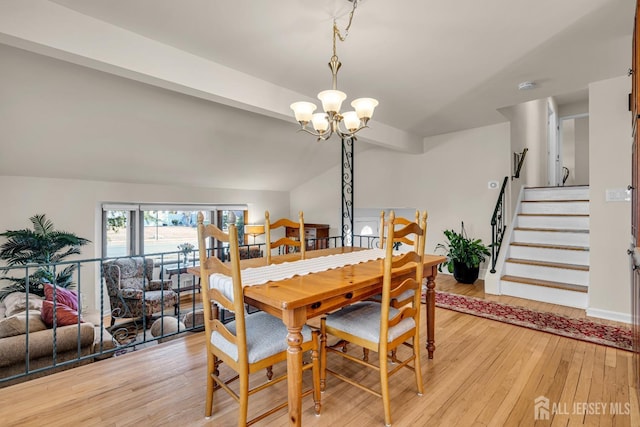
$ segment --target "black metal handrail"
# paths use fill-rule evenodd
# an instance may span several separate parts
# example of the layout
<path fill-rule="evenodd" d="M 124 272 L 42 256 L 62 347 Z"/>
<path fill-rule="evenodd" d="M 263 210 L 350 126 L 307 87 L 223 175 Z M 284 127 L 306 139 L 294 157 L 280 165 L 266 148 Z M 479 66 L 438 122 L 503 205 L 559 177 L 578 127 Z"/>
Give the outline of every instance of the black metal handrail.
<path fill-rule="evenodd" d="M 520 173 L 523 166 L 526 155 L 528 151 L 528 148 L 524 148 L 522 152 L 520 153 L 513 152 L 514 158 L 513 157 L 514 165 L 514 174 L 511 179 L 520 177 Z"/>
<path fill-rule="evenodd" d="M 492 232 L 492 242 L 491 246 L 492 258 L 492 267 L 490 271 L 492 273 L 496 272 L 495 267 L 506 227 L 504 220 L 505 199 L 506 195 L 505 191 L 508 178 L 509 177 L 505 176 L 491 220 Z"/>
<path fill-rule="evenodd" d="M 52 327 L 53 349 L 51 355 L 51 363 L 44 366 L 33 366 L 29 352 L 24 355 L 24 370 L 4 374 L 0 372 L 0 389 L 20 378 L 65 366 L 71 366 L 80 362 L 104 359 L 114 354 L 120 354 L 128 352 L 157 340 L 166 338 L 186 332 L 199 331 L 202 326 L 196 319 L 195 312 L 201 305 L 196 297 L 199 290 L 195 277 L 184 277 L 183 275 L 191 276 L 187 269 L 198 265 L 197 248 L 188 252 L 178 251 L 65 261 L 45 265 L 33 264 L 17 266 L 0 266 L 0 279 L 10 276 L 29 277 L 33 271 L 48 265 L 55 272 L 70 264 L 77 265 L 73 288 L 77 293 L 80 318 L 94 311 L 97 317 L 96 332 L 99 338 L 91 351 L 84 351 L 79 344 L 75 355 L 70 350 L 63 361 L 57 346 L 57 324 Z M 118 313 L 108 312 L 109 296 L 103 283 L 104 278 L 103 267 L 107 261 L 132 257 L 140 257 L 153 260 L 154 277 L 173 281 L 173 291 L 181 295 L 191 294 L 191 304 L 183 303 L 174 308 L 155 314 L 172 316 L 181 319 L 190 311 L 193 316 L 193 323 L 187 327 L 179 326 L 177 331 L 166 330 L 161 326 L 160 335 L 151 336 L 146 320 L 130 323 L 128 318 L 119 319 L 114 325 L 108 325 L 107 321 L 112 314 L 115 318 Z M 306 239 L 311 247 L 340 247 L 342 242 L 342 236 L 331 236 L 323 239 Z M 265 243 L 257 243 L 239 246 L 246 257 L 264 256 Z M 363 236 L 355 235 L 354 245 L 371 248 L 377 247 L 378 236 Z M 224 260 L 228 259 L 228 247 L 211 247 L 206 250 Z M 96 293 L 94 303 L 85 305 L 82 295 L 91 286 Z M 25 348 L 29 348 L 30 333 L 33 326 L 27 322 L 25 335 L 15 340 L 24 340 Z M 108 348 L 104 345 L 107 331 L 116 338 L 115 348 Z M 27 281 L 24 299 L 33 298 Z M 234 317 L 222 313 L 221 320 L 226 322 Z M 78 323 L 77 342 L 80 343 L 80 323 Z M 100 278 L 97 287 L 94 280 L 94 273 Z M 0 286 L 5 285 L 6 281 L 0 280 Z"/>

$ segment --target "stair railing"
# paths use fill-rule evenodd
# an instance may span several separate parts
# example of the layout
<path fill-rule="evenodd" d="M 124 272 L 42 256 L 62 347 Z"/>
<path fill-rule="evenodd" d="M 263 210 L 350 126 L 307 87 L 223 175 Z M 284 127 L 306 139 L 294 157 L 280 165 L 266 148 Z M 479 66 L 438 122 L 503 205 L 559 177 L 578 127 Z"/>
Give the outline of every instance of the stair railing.
<path fill-rule="evenodd" d="M 508 178 L 509 177 L 505 176 L 503 182 L 493 214 L 491 221 L 492 231 L 492 245 L 491 243 L 492 266 L 490 272 L 495 273 L 496 272 L 495 268 L 499 252 L 506 228 L 506 225 L 504 219 L 506 191 L 505 191 Z"/>
<path fill-rule="evenodd" d="M 528 148 L 524 148 L 522 152 L 519 153 L 515 152 L 513 154 L 513 160 L 514 174 L 512 177 L 512 179 L 520 177 L 520 173 L 527 153 L 528 152 Z"/>

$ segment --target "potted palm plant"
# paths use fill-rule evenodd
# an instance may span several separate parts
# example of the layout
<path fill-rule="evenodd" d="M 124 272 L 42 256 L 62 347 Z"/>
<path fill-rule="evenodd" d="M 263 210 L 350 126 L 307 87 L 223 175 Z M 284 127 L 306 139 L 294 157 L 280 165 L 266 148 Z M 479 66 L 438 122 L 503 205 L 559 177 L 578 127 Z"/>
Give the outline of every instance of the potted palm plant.
<path fill-rule="evenodd" d="M 52 222 L 43 214 L 29 217 L 34 229 L 9 230 L 0 234 L 0 236 L 7 239 L 0 247 L 0 260 L 4 260 L 8 266 L 16 266 L 34 264 L 40 265 L 29 277 L 7 277 L 7 272 L 0 278 L 13 283 L 0 289 L 0 302 L 8 294 L 14 292 L 25 292 L 28 283 L 30 293 L 44 296 L 44 282 L 52 283 L 65 288 L 73 285 L 72 277 L 76 269 L 76 264 L 70 264 L 57 269 L 50 264 L 59 262 L 71 255 L 80 254 L 80 247 L 91 242 L 72 233 L 56 230 Z"/>
<path fill-rule="evenodd" d="M 448 242 L 438 244 L 435 251 L 442 250 L 448 260 L 438 266 L 440 272 L 446 266 L 449 273 L 453 273 L 454 278 L 461 283 L 472 284 L 477 280 L 479 273 L 479 266 L 490 254 L 489 247 L 483 244 L 481 239 L 472 239 L 467 237 L 463 221 L 460 234 L 453 230 L 445 230 L 444 234 Z"/>

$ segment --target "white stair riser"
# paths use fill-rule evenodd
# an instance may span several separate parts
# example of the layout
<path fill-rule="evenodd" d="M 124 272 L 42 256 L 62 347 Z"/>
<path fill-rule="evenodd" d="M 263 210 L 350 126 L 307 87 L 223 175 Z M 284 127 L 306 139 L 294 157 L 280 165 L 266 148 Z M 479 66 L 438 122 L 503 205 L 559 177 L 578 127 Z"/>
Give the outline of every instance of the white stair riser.
<path fill-rule="evenodd" d="M 589 251 L 577 250 L 552 249 L 522 246 L 515 246 L 511 245 L 509 249 L 509 258 L 513 258 L 549 262 L 554 262 L 579 265 L 589 265 Z"/>
<path fill-rule="evenodd" d="M 525 189 L 524 194 L 524 200 L 589 200 L 589 187 L 572 187 L 570 188 L 547 188 Z"/>
<path fill-rule="evenodd" d="M 538 228 L 547 228 L 570 229 L 589 229 L 589 216 L 571 216 L 567 217 L 563 216 L 533 216 L 519 215 L 517 218 L 517 227 Z"/>
<path fill-rule="evenodd" d="M 501 294 L 507 295 L 539 301 L 584 309 L 588 307 L 588 294 L 584 293 L 524 284 L 520 283 L 501 280 L 500 283 Z"/>
<path fill-rule="evenodd" d="M 521 207 L 521 213 L 542 214 L 589 214 L 589 202 L 546 202 L 542 201 L 540 202 L 522 202 Z"/>
<path fill-rule="evenodd" d="M 505 265 L 504 274 L 507 275 L 549 281 L 588 286 L 589 280 L 589 272 L 577 270 L 539 266 L 507 262 Z"/>
<path fill-rule="evenodd" d="M 564 232 L 546 231 L 536 231 L 514 230 L 513 237 L 513 241 L 517 242 L 528 243 L 551 244 L 589 247 L 589 234 L 587 233 Z"/>

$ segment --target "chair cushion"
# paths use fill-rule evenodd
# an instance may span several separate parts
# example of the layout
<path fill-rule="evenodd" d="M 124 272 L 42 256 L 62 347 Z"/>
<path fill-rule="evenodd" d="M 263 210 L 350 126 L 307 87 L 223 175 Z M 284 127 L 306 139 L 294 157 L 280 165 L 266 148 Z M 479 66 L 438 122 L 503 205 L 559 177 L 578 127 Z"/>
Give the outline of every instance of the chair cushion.
<path fill-rule="evenodd" d="M 147 282 L 146 278 L 140 277 L 136 277 L 132 278 L 123 278 L 119 284 L 121 289 L 133 289 L 142 290 L 147 287 Z"/>
<path fill-rule="evenodd" d="M 120 269 L 120 276 L 121 280 L 129 278 L 146 278 L 144 268 L 143 259 L 138 257 L 134 257 L 132 258 L 125 258 L 116 260 L 116 265 L 118 265 Z"/>
<path fill-rule="evenodd" d="M 256 312 L 256 313 L 245 316 L 246 334 L 249 363 L 254 363 L 273 355 L 288 350 L 287 337 L 288 331 L 282 320 L 264 312 Z M 238 355 L 237 346 L 229 342 L 218 333 L 214 331 L 211 336 L 211 344 L 228 355 L 234 360 L 238 361 Z M 303 342 L 309 342 L 312 338 L 311 329 L 305 325 L 302 330 Z M 225 325 L 230 332 L 235 335 L 236 331 L 236 322 L 232 321 Z"/>
<path fill-rule="evenodd" d="M 326 326 L 376 343 L 380 343 L 380 325 L 381 307 L 379 303 L 373 302 L 361 302 L 346 307 L 336 312 L 326 316 Z M 406 318 L 395 326 L 389 329 L 388 340 L 391 341 L 408 331 L 412 329 L 416 326 L 413 318 Z M 400 311 L 390 306 L 389 318 L 392 318 Z"/>

